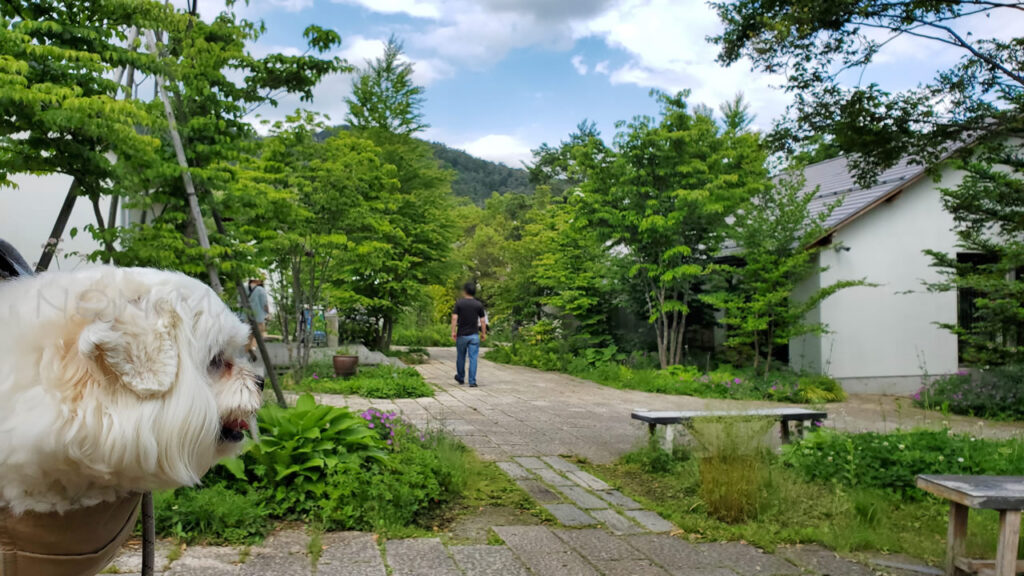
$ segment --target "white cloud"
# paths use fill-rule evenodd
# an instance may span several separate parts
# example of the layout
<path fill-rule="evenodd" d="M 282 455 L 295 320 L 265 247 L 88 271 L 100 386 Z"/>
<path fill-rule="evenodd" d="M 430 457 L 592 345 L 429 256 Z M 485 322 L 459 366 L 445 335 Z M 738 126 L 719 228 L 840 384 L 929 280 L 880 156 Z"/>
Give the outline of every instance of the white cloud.
<path fill-rule="evenodd" d="M 781 78 L 749 71 L 749 65 L 742 61 L 729 68 L 724 68 L 715 62 L 718 48 L 706 42 L 706 37 L 715 33 L 721 28 L 717 15 L 701 0 L 623 0 L 602 15 L 575 27 L 576 37 L 601 37 L 609 47 L 621 49 L 630 56 L 630 61 L 609 72 L 612 84 L 630 84 L 669 91 L 692 90 L 691 100 L 695 103 L 704 103 L 716 107 L 739 91 L 743 91 L 761 120 L 765 123 L 782 112 L 789 100 L 788 96 L 772 84 L 781 84 Z M 611 64 L 603 63 L 602 69 L 608 70 Z"/>
<path fill-rule="evenodd" d="M 502 163 L 514 167 L 521 167 L 522 163 L 529 161 L 532 157 L 530 146 L 515 136 L 498 134 L 491 134 L 457 146 L 472 155 L 489 160 Z"/>
<path fill-rule="evenodd" d="M 594 71 L 596 74 L 607 75 L 610 73 L 610 61 L 606 60 L 597 63 L 594 67 Z"/>
<path fill-rule="evenodd" d="M 571 62 L 578 74 L 582 75 L 586 75 L 588 72 L 588 66 L 584 62 L 583 55 L 576 55 L 572 57 Z"/>
<path fill-rule="evenodd" d="M 359 5 L 373 11 L 386 14 L 404 14 L 418 18 L 436 19 L 441 16 L 439 2 L 433 2 L 429 0 L 331 0 L 336 3 Z"/>

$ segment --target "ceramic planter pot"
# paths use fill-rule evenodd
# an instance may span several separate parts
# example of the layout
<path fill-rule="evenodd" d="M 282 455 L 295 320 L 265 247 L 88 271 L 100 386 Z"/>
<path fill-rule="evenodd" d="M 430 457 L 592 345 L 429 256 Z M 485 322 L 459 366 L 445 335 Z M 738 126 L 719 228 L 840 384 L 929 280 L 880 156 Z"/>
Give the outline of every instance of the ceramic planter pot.
<path fill-rule="evenodd" d="M 333 355 L 333 365 L 335 376 L 340 377 L 347 377 L 355 375 L 357 371 L 359 358 L 357 355 Z"/>

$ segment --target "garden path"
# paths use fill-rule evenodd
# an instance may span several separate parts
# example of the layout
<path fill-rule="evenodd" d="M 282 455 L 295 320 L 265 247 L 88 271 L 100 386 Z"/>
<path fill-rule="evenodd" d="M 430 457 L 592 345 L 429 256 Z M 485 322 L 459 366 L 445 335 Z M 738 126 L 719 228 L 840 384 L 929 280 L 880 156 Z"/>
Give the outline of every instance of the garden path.
<path fill-rule="evenodd" d="M 630 419 L 630 411 L 639 408 L 654 410 L 736 410 L 760 407 L 778 407 L 779 403 L 707 399 L 615 389 L 563 374 L 494 363 L 481 358 L 478 376 L 480 387 L 471 389 L 454 383 L 455 353 L 454 348 L 431 348 L 431 361 L 416 367 L 426 379 L 439 387 L 434 398 L 381 400 L 325 395 L 320 398 L 321 402 L 361 409 L 371 406 L 384 410 L 400 412 L 417 426 L 441 426 L 459 437 L 483 458 L 500 461 L 516 456 L 571 455 L 586 458 L 596 463 L 609 463 L 644 441 L 647 426 Z M 940 428 L 945 421 L 955 430 L 987 436 L 1006 436 L 1024 433 L 1024 426 L 1018 423 L 993 423 L 974 418 L 951 416 L 915 408 L 908 399 L 882 396 L 855 396 L 846 402 L 826 405 L 829 418 L 824 425 L 850 431 L 882 431 L 920 426 Z"/>

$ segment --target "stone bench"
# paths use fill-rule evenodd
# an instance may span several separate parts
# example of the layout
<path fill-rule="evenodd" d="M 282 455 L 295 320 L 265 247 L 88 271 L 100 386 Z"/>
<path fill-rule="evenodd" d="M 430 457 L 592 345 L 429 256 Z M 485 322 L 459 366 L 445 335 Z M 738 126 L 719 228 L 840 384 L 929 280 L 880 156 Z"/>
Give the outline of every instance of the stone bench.
<path fill-rule="evenodd" d="M 632 412 L 631 418 L 647 423 L 652 437 L 655 435 L 657 426 L 661 425 L 666 426 L 666 434 L 663 446 L 670 451 L 673 438 L 672 425 L 686 424 L 697 419 L 713 418 L 719 419 L 759 417 L 769 419 L 774 419 L 780 422 L 781 435 L 783 443 L 789 443 L 791 439 L 790 422 L 795 422 L 798 436 L 803 437 L 805 422 L 820 422 L 827 418 L 826 412 L 801 408 L 783 407 L 737 411 L 654 411 L 638 409 Z"/>
<path fill-rule="evenodd" d="M 1022 511 L 1024 507 L 1024 476 L 921 475 L 916 478 L 918 488 L 949 501 L 950 505 L 945 572 L 946 576 L 954 576 L 961 573 L 994 574 L 998 576 L 1012 576 L 1024 570 L 1024 561 L 1017 560 Z M 999 512 L 1000 523 L 996 561 L 965 558 L 969 512 L 970 508 L 995 510 Z"/>

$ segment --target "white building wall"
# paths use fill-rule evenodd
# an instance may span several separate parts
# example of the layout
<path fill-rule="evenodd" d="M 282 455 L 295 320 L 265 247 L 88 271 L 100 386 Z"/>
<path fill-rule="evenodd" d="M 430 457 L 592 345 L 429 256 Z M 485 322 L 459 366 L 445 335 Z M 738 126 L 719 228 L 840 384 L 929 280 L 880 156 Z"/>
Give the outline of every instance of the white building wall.
<path fill-rule="evenodd" d="M 60 174 L 41 176 L 19 174 L 12 178 L 18 188 L 0 187 L 0 237 L 9 242 L 19 251 L 30 265 L 36 265 L 62 205 L 71 183 L 71 177 Z M 84 228 L 89 224 L 96 224 L 91 203 L 85 198 L 78 198 L 60 245 L 60 250 L 51 265 L 51 269 L 72 269 L 82 264 L 82 256 L 96 250 L 99 246 Z M 110 199 L 105 197 L 100 200 L 102 213 L 106 219 Z M 80 231 L 74 239 L 69 238 L 72 227 Z"/>
<path fill-rule="evenodd" d="M 938 326 L 936 322 L 955 323 L 957 318 L 957 297 L 955 293 L 928 293 L 923 284 L 941 278 L 923 250 L 932 249 L 953 253 L 957 250 L 952 218 L 942 207 L 938 188 L 957 186 L 962 176 L 959 172 L 946 170 L 940 184 L 926 178 L 837 231 L 832 246 L 821 253 L 821 263 L 829 268 L 820 278 L 821 285 L 826 286 L 838 280 L 863 278 L 879 286 L 851 288 L 840 292 L 821 304 L 820 317 L 831 331 L 820 339 L 820 364 L 822 371 L 840 380 L 848 391 L 858 393 L 908 394 L 920 387 L 925 376 L 954 373 L 958 369 L 956 336 Z M 806 351 L 814 351 L 804 343 L 799 347 Z M 838 250 L 838 246 L 848 247 L 850 251 Z"/>

